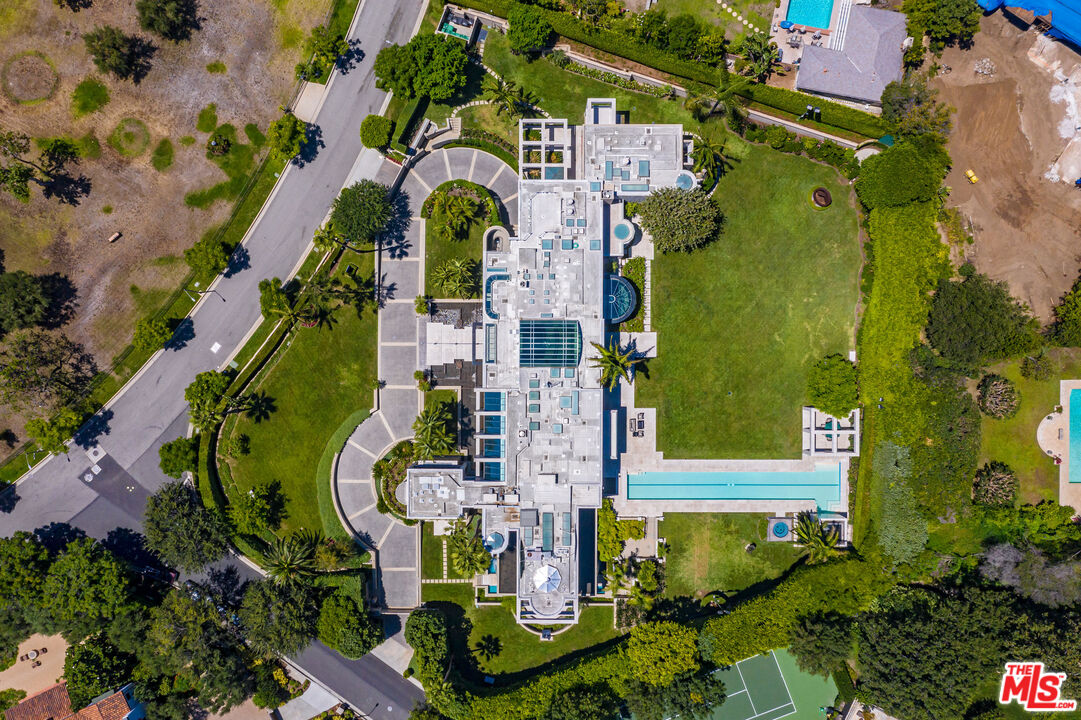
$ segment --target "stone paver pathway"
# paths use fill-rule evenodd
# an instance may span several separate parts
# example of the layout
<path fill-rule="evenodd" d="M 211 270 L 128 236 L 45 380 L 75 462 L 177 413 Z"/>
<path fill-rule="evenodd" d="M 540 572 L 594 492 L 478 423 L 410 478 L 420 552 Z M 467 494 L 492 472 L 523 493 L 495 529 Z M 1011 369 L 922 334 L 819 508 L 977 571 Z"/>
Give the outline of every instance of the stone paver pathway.
<path fill-rule="evenodd" d="M 517 174 L 498 158 L 474 148 L 452 148 L 435 151 L 418 161 L 403 180 L 398 199 L 410 221 L 406 227 L 385 240 L 380 259 L 378 283 L 383 299 L 378 318 L 378 375 L 383 384 L 379 392 L 379 409 L 357 427 L 339 455 L 334 478 L 342 514 L 356 536 L 375 552 L 378 583 L 377 593 L 385 608 L 406 609 L 420 605 L 420 547 L 419 526 L 410 526 L 378 512 L 376 491 L 371 474 L 374 463 L 397 443 L 412 437 L 412 422 L 423 406 L 423 394 L 417 390 L 414 372 L 421 368 L 422 319 L 415 312 L 415 297 L 424 291 L 424 222 L 420 217 L 421 205 L 435 187 L 451 179 L 465 179 L 486 186 L 506 210 L 506 218 L 517 218 Z M 391 185 L 399 167 L 387 161 L 375 180 Z M 448 576 L 444 549 L 444 578 Z"/>

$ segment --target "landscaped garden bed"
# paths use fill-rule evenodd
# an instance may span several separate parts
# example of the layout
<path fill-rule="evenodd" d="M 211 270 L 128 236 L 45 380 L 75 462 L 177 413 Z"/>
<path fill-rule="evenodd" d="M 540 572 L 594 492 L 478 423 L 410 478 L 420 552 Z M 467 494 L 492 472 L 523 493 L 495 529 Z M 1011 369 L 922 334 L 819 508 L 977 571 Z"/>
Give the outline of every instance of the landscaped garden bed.
<path fill-rule="evenodd" d="M 485 187 L 463 180 L 453 180 L 440 185 L 431 193 L 422 206 L 421 215 L 425 220 L 425 294 L 434 297 L 476 297 L 479 292 L 479 272 L 483 249 L 483 236 L 488 227 L 501 224 L 498 205 Z"/>
<path fill-rule="evenodd" d="M 372 470 L 372 477 L 377 486 L 378 497 L 377 508 L 381 513 L 394 515 L 404 519 L 407 510 L 398 500 L 396 494 L 398 488 L 406 479 L 407 468 L 415 462 L 415 449 L 412 440 L 405 440 L 397 444 L 385 455 L 374 463 Z"/>

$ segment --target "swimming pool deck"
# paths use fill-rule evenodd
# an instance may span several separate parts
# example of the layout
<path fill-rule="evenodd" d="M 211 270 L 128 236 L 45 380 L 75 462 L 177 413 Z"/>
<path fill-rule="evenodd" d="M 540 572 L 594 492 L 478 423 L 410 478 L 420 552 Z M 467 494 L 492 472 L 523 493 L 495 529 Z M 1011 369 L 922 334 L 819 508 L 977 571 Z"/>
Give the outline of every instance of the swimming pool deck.
<path fill-rule="evenodd" d="M 1061 412 L 1051 412 L 1041 421 L 1037 429 L 1037 441 L 1040 448 L 1048 455 L 1061 459 L 1059 466 L 1059 504 L 1070 506 L 1081 513 L 1081 483 L 1071 483 L 1069 469 L 1071 459 L 1069 455 L 1070 411 L 1070 395 L 1072 390 L 1081 388 L 1081 379 L 1060 381 L 1060 400 Z"/>
<path fill-rule="evenodd" d="M 826 462 L 840 465 L 840 496 L 845 504 L 849 495 L 848 479 L 848 456 L 836 455 L 814 457 L 806 453 L 799 459 L 668 459 L 657 448 L 657 414 L 655 408 L 639 408 L 635 406 L 633 385 L 625 384 L 622 389 L 624 402 L 629 417 L 636 417 L 640 413 L 644 414 L 645 428 L 641 438 L 626 432 L 626 448 L 620 455 L 620 488 L 613 504 L 618 513 L 631 516 L 652 517 L 661 516 L 666 512 L 736 513 L 766 513 L 777 515 L 803 511 L 814 511 L 818 508 L 813 500 L 774 500 L 754 499 L 726 500 L 689 500 L 683 499 L 661 500 L 632 500 L 627 497 L 627 476 L 644 472 L 813 472 L 817 464 Z M 848 512 L 845 506 L 840 512 Z"/>

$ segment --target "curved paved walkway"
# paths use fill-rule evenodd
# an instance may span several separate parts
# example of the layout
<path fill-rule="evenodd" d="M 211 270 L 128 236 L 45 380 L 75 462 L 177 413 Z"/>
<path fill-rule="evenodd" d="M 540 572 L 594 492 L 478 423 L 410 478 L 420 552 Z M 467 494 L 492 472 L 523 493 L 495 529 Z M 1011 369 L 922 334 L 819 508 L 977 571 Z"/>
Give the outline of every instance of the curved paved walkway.
<path fill-rule="evenodd" d="M 488 188 L 502 205 L 505 220 L 517 217 L 517 173 L 498 158 L 478 149 L 460 147 L 436 150 L 417 161 L 404 178 L 398 196 L 412 222 L 382 251 L 379 284 L 384 301 L 378 315 L 378 370 L 383 386 L 379 391 L 379 409 L 357 427 L 340 453 L 334 475 L 341 512 L 355 534 L 374 551 L 381 599 L 386 608 L 408 609 L 420 604 L 419 526 L 409 527 L 376 509 L 377 498 L 371 475 L 373 463 L 399 441 L 413 437 L 412 423 L 423 406 L 423 394 L 417 390 L 413 372 L 421 368 L 422 319 L 415 314 L 415 297 L 424 291 L 424 222 L 420 217 L 420 207 L 431 191 L 444 182 L 455 179 L 470 180 Z M 399 167 L 386 161 L 375 180 L 391 185 Z"/>

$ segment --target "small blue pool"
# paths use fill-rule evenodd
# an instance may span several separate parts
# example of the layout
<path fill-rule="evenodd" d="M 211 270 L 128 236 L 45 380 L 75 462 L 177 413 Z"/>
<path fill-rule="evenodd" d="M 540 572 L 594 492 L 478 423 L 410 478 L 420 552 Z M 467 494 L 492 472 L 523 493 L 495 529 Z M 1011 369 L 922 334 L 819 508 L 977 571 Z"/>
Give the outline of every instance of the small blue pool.
<path fill-rule="evenodd" d="M 1081 483 L 1081 389 L 1072 389 L 1070 393 L 1069 444 L 1068 468 L 1069 474 L 1069 483 Z"/>
<path fill-rule="evenodd" d="M 821 29 L 829 29 L 833 6 L 833 0 L 790 0 L 786 19 L 794 24 L 804 26 Z"/>
<path fill-rule="evenodd" d="M 689 190 L 693 188 L 695 184 L 695 179 L 693 175 L 684 171 L 685 172 L 680 172 L 676 179 L 676 186 L 681 189 L 685 190 Z"/>
<path fill-rule="evenodd" d="M 612 229 L 612 235 L 618 240 L 623 241 L 627 240 L 632 236 L 633 228 L 630 222 L 624 220 L 615 224 Z"/>
<path fill-rule="evenodd" d="M 627 499 L 632 500 L 812 500 L 823 510 L 837 509 L 841 503 L 841 487 L 840 464 L 816 464 L 814 471 L 793 471 L 649 472 L 627 475 Z"/>

